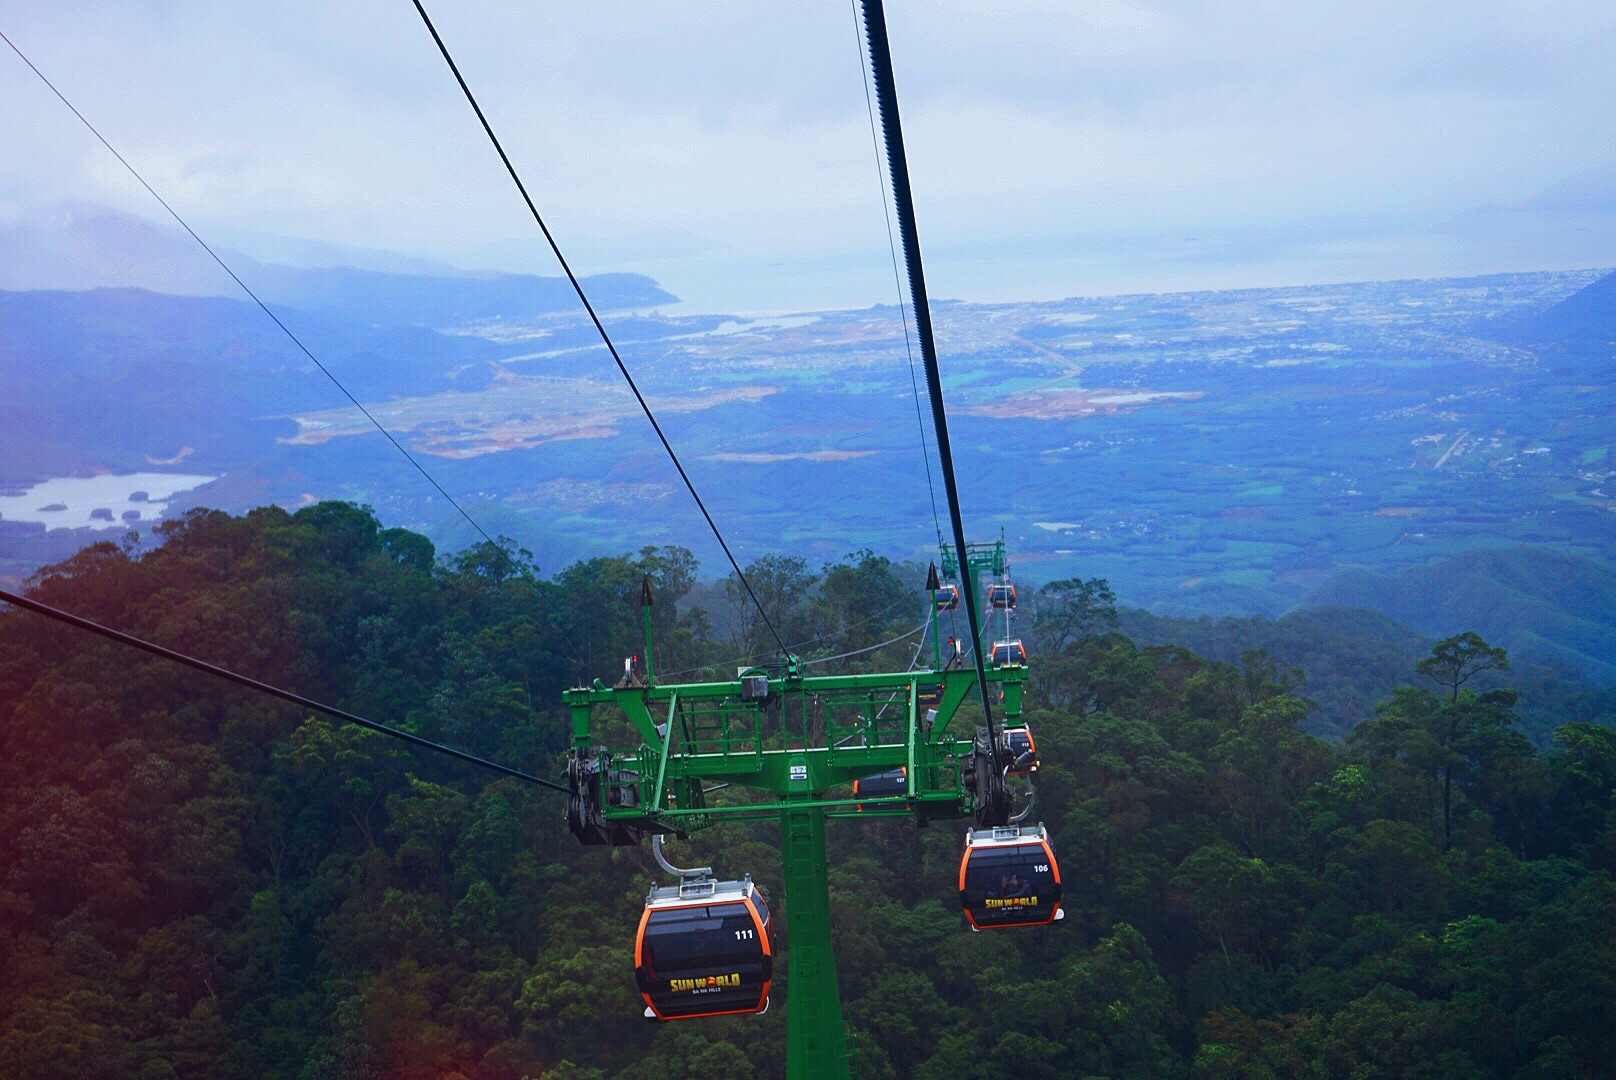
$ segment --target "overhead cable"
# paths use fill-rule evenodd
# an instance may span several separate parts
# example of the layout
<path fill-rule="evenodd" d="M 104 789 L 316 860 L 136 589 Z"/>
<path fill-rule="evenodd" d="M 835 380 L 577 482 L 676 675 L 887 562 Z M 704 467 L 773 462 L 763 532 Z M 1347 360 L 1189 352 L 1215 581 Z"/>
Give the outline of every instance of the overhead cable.
<path fill-rule="evenodd" d="M 290 340 L 337 388 L 351 403 L 460 515 L 512 568 L 522 572 L 510 556 L 416 458 L 377 419 L 344 385 L 337 377 L 267 305 L 146 179 L 101 133 L 9 37 L 0 31 L 0 37 L 100 143 L 113 155 L 124 168 Z"/>
<path fill-rule="evenodd" d="M 537 207 L 520 175 L 420 0 L 411 0 L 415 8 L 554 255 L 567 277 L 596 330 L 726 557 L 780 649 L 786 652 L 786 646 L 756 595 L 634 379 L 627 368 L 603 323 Z"/>
<path fill-rule="evenodd" d="M 855 629 L 887 614 L 899 607 L 914 602 L 908 597 L 902 597 L 879 611 L 845 627 L 831 630 L 787 647 L 786 653 L 795 653 L 808 646 Z M 743 661 L 751 660 L 756 654 L 749 654 L 731 660 L 710 663 L 690 668 L 657 675 L 661 682 L 676 676 L 701 671 L 716 667 L 722 669 L 738 665 Z"/>
<path fill-rule="evenodd" d="M 808 666 L 856 656 L 871 652 L 899 642 L 924 631 L 929 624 L 929 619 L 915 628 L 881 643 L 831 656 L 818 658 L 802 662 L 801 666 Z"/>
<path fill-rule="evenodd" d="M 926 374 L 938 452 L 959 564 L 959 575 L 975 659 L 980 695 L 988 737 L 988 755 L 995 770 L 998 766 L 998 751 L 974 595 L 975 582 L 969 563 L 923 267 L 882 0 L 861 0 L 871 67 L 885 139 L 892 191 L 908 272 L 913 312 Z"/>
<path fill-rule="evenodd" d="M 930 503 L 938 547 L 944 545 L 922 412 L 920 394 L 911 344 L 908 315 L 902 292 L 902 284 L 885 179 L 880 163 L 881 154 L 868 72 L 861 55 L 860 69 L 864 88 L 869 126 L 875 158 L 875 167 L 885 223 L 894 282 L 898 292 L 898 304 L 918 429 Z M 862 55 L 864 43 L 858 15 L 858 0 L 850 0 L 857 46 Z"/>
<path fill-rule="evenodd" d="M 255 691 L 394 738 L 431 751 L 532 784 L 564 793 L 571 793 L 567 786 L 446 745 L 434 742 L 404 730 L 379 723 L 165 647 L 105 626 L 22 595 L 0 589 L 0 599 L 18 607 L 116 642 L 209 674 Z"/>

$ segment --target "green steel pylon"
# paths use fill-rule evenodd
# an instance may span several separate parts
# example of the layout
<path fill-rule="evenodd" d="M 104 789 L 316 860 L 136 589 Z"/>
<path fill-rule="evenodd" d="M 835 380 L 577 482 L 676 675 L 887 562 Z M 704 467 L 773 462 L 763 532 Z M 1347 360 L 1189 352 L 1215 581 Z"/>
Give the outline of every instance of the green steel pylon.
<path fill-rule="evenodd" d="M 790 941 L 787 987 L 787 1080 L 848 1080 L 850 1072 L 844 1033 L 838 980 L 832 947 L 826 859 L 824 810 L 812 808 L 781 811 L 782 852 L 785 886 L 785 913 Z"/>
<path fill-rule="evenodd" d="M 650 645 L 649 590 L 642 592 L 645 670 L 631 666 L 617 685 L 578 687 L 563 693 L 572 718 L 573 749 L 568 771 L 574 794 L 569 817 L 585 842 L 637 842 L 645 833 L 689 832 L 727 821 L 776 821 L 780 827 L 784 894 L 788 1080 L 845 1080 L 851 1075 L 832 943 L 825 840 L 826 821 L 835 818 L 905 817 L 918 824 L 968 817 L 975 810 L 976 717 L 955 728 L 960 708 L 976 695 L 977 671 L 967 668 L 808 677 L 795 657 L 788 657 L 780 673 L 746 668 L 733 681 L 660 685 L 656 678 Z M 1000 691 L 1005 728 L 1020 727 L 1025 666 L 989 668 L 988 680 Z M 905 769 L 905 791 L 895 796 L 852 798 L 848 786 L 858 778 Z M 614 748 L 597 743 L 595 711 L 604 710 L 618 733 L 625 719 L 639 745 Z"/>

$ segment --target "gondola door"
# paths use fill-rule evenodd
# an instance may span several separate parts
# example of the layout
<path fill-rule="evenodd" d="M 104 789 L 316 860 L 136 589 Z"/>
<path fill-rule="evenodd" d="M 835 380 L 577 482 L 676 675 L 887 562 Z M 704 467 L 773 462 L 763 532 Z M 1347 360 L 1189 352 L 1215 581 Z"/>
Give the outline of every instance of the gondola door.
<path fill-rule="evenodd" d="M 645 1002 L 647 1018 L 663 1021 L 764 1011 L 768 1007 L 773 965 L 773 927 L 766 899 L 749 879 L 737 882 L 705 881 L 654 889 L 642 915 L 635 946 L 636 982 Z"/>
<path fill-rule="evenodd" d="M 1010 826 L 968 831 L 960 868 L 959 885 L 962 908 L 973 930 L 1050 924 L 1065 917 L 1060 905 L 1061 883 L 1059 867 L 1044 826 Z"/>

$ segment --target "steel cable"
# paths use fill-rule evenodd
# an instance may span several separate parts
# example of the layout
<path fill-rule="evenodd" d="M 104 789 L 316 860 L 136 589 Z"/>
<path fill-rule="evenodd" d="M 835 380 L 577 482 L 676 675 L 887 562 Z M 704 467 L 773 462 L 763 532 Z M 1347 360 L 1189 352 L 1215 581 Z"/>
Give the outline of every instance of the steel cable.
<path fill-rule="evenodd" d="M 529 577 L 466 510 L 342 383 L 335 375 L 267 305 L 144 177 L 101 133 L 9 37 L 0 31 L 0 37 L 82 124 L 119 162 L 174 220 L 275 324 L 304 356 L 308 358 L 388 441 L 506 562 L 520 576 Z"/>
<path fill-rule="evenodd" d="M 880 166 L 880 147 L 873 102 L 871 96 L 869 72 L 861 58 L 860 66 L 878 182 L 895 285 L 898 292 L 898 303 L 914 403 L 935 533 L 939 549 L 944 545 L 922 409 L 920 394 L 911 343 L 907 310 L 902 294 L 902 284 L 898 253 L 894 236 L 885 178 Z M 854 21 L 855 38 L 862 55 L 864 43 L 858 12 L 858 0 L 850 0 Z"/>
<path fill-rule="evenodd" d="M 908 272 L 912 304 L 930 396 L 936 440 L 960 571 L 959 576 L 971 637 L 986 728 L 989 763 L 997 770 L 998 752 L 975 601 L 974 577 L 970 571 L 940 374 L 924 274 L 882 0 L 861 0 L 871 67 L 885 139 L 892 191 Z"/>
<path fill-rule="evenodd" d="M 791 653 L 834 636 L 855 629 L 887 614 L 901 606 L 912 602 L 910 598 L 903 598 L 888 605 L 879 611 L 845 627 L 824 633 L 789 646 L 786 652 Z M 660 680 L 717 667 L 721 669 L 736 665 L 745 660 L 749 660 L 757 654 L 753 653 L 731 660 L 714 662 L 659 675 Z"/>
<path fill-rule="evenodd" d="M 24 596 L 0 589 L 0 599 L 15 606 L 116 642 L 206 673 L 264 694 L 462 761 L 546 788 L 570 794 L 570 789 L 566 786 L 430 740 L 406 731 L 376 722 L 188 655 L 122 632 Z"/>
<path fill-rule="evenodd" d="M 420 0 L 411 0 L 415 8 L 545 239 L 573 288 L 596 330 L 736 574 L 783 653 L 786 646 L 752 589 L 738 563 L 619 353 L 591 302 L 528 191 L 526 186 Z"/>
<path fill-rule="evenodd" d="M 863 648 L 827 657 L 818 658 L 802 662 L 800 666 L 804 667 L 847 658 L 871 652 L 906 639 L 925 630 L 929 622 L 929 618 L 925 622 L 901 635 L 880 643 Z"/>

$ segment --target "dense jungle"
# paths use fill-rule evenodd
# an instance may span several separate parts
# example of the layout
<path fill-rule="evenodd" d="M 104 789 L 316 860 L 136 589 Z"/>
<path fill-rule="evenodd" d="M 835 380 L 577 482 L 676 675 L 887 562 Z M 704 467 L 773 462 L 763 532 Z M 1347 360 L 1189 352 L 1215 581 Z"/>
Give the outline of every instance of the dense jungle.
<path fill-rule="evenodd" d="M 1024 597 L 1031 711 L 1042 760 L 1039 807 L 1061 854 L 1068 919 L 1051 929 L 969 933 L 956 905 L 959 829 L 893 821 L 832 823 L 831 889 L 849 1041 L 865 1080 L 1043 1078 L 1590 1078 L 1610 1075 L 1616 1034 L 1616 729 L 1541 673 L 1515 688 L 1508 654 L 1471 633 L 1426 643 L 1413 664 L 1333 652 L 1331 708 L 1362 710 L 1328 739 L 1311 732 L 1307 670 L 1202 622 L 1198 641 L 1237 663 L 1130 638 L 1104 581 L 1053 581 Z M 654 1026 L 643 1019 L 631 972 L 630 937 L 655 866 L 645 848 L 582 848 L 565 829 L 558 797 L 316 716 L 15 610 L 0 614 L 0 1075 L 23 1078 L 569 1080 L 780 1077 L 784 1013 Z M 669 546 L 542 569 L 506 541 L 448 553 L 352 504 L 323 502 L 299 510 L 193 511 L 140 542 L 96 544 L 35 575 L 29 592 L 41 601 L 387 723 L 549 776 L 569 733 L 559 692 L 594 677 L 613 678 L 639 646 L 640 581 L 650 579 L 658 669 L 700 679 L 762 646 L 731 581 L 705 581 L 691 552 Z M 810 659 L 857 651 L 912 631 L 925 611 L 924 570 L 863 551 L 823 566 L 766 556 L 748 569 L 771 619 Z M 693 835 L 678 853 L 779 889 L 774 829 L 729 825 Z M 916 658 L 913 635 L 836 663 L 843 670 L 904 669 Z M 1306 630 L 1327 650 L 1331 619 L 1316 617 Z M 790 997 L 790 941 L 775 1004 Z"/>

